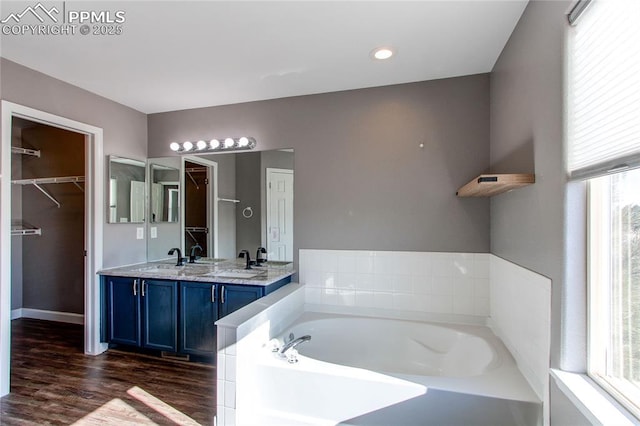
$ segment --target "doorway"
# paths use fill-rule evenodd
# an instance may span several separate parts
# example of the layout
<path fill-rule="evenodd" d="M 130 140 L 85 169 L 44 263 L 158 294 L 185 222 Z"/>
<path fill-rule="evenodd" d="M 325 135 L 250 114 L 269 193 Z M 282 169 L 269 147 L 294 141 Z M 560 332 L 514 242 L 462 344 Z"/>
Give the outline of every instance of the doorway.
<path fill-rule="evenodd" d="M 194 249 L 194 253 L 204 257 L 215 257 L 218 252 L 217 247 L 217 203 L 213 201 L 217 199 L 217 163 L 212 161 L 195 157 L 183 157 L 183 214 L 183 246 L 186 256 Z M 199 251 L 193 248 L 200 247 Z"/>
<path fill-rule="evenodd" d="M 293 170 L 272 168 L 266 168 L 266 177 L 267 197 L 266 201 L 267 211 L 267 245 L 268 259 L 283 261 L 293 261 L 293 185 L 294 177 Z"/>
<path fill-rule="evenodd" d="M 84 177 L 84 211 L 80 215 L 80 221 L 83 225 L 82 260 L 83 314 L 78 314 L 78 321 L 84 323 L 84 353 L 96 355 L 106 350 L 106 345 L 100 342 L 99 324 L 100 314 L 100 297 L 98 289 L 96 271 L 102 267 L 102 225 L 104 216 L 103 185 L 104 181 L 103 140 L 103 129 L 6 101 L 2 101 L 2 145 L 0 153 L 0 203 L 4 206 L 12 206 L 12 180 L 20 180 L 12 178 L 12 122 L 14 118 L 27 120 L 36 123 L 81 134 L 83 139 L 84 155 L 83 173 Z M 12 230 L 11 209 L 3 208 L 0 212 L 0 397 L 10 392 L 11 327 L 11 270 L 11 248 Z M 48 198 L 43 191 L 42 196 L 54 203 L 61 202 L 54 197 Z M 71 179 L 68 184 L 73 186 Z M 75 184 L 81 184 L 78 179 Z"/>

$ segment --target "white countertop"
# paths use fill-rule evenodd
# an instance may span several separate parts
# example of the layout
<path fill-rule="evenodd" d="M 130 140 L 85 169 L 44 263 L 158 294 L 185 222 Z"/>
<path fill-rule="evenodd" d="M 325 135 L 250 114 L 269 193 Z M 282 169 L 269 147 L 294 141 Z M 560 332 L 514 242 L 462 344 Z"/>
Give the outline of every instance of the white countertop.
<path fill-rule="evenodd" d="M 96 272 L 100 275 L 172 280 L 249 285 L 267 286 L 294 274 L 293 263 L 277 262 L 267 262 L 259 266 L 252 266 L 250 270 L 245 270 L 245 259 L 218 259 L 202 258 L 193 263 L 187 263 L 183 266 L 176 266 L 176 260 L 170 260 L 151 262 L 127 266 L 105 269 Z"/>

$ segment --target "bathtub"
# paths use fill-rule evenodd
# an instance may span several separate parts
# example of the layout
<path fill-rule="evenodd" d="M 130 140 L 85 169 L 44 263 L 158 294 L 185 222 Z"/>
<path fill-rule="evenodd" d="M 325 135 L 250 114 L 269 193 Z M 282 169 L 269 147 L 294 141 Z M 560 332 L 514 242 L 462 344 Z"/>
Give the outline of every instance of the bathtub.
<path fill-rule="evenodd" d="M 238 371 L 238 386 L 244 381 L 253 385 L 238 393 L 238 424 L 271 425 L 402 424 L 538 424 L 540 414 L 540 402 L 518 369 L 511 355 L 491 330 L 484 326 L 444 324 L 310 312 L 305 312 L 284 332 L 267 342 L 263 342 L 250 361 L 251 366 Z M 312 339 L 297 346 L 297 363 L 290 363 L 271 350 L 289 340 L 291 333 L 297 338 L 309 334 Z M 513 418 L 514 412 L 520 412 L 518 419 Z"/>

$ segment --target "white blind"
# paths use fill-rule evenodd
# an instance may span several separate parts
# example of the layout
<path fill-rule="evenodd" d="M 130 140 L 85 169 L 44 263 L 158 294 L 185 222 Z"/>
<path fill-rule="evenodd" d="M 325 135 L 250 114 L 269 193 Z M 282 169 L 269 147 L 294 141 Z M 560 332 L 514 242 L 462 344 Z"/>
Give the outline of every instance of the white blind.
<path fill-rule="evenodd" d="M 640 166 L 640 0 L 597 0 L 592 2 L 574 28 L 570 43 L 568 141 L 568 169 L 573 179 L 581 179 L 606 173 L 617 168 Z"/>

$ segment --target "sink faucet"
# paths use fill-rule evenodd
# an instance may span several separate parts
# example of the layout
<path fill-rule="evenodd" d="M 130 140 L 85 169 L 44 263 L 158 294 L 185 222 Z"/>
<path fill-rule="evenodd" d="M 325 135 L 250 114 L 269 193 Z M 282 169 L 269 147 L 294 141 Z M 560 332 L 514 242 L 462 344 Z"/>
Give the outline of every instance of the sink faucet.
<path fill-rule="evenodd" d="M 246 260 L 246 264 L 245 269 L 250 270 L 248 269 L 252 269 L 251 266 L 251 262 L 250 255 L 248 251 L 249 250 L 241 250 L 238 256 L 241 258 L 245 258 Z"/>
<path fill-rule="evenodd" d="M 283 346 L 279 352 L 280 357 L 286 357 L 288 351 L 296 347 L 302 343 L 312 340 L 310 335 L 305 335 L 293 340 L 292 340 Z"/>
<path fill-rule="evenodd" d="M 189 258 L 189 263 L 195 263 L 195 260 L 199 258 L 201 256 L 198 256 L 195 254 L 196 250 L 199 250 L 199 253 L 202 253 L 203 249 L 199 244 L 196 244 L 191 247 Z"/>
<path fill-rule="evenodd" d="M 177 250 L 177 261 L 176 266 L 184 266 L 184 260 L 185 260 L 182 256 L 181 250 L 178 248 L 173 248 L 169 250 L 168 255 L 173 255 Z"/>
<path fill-rule="evenodd" d="M 257 266 L 259 266 L 263 263 L 267 261 L 267 258 L 262 256 L 262 254 L 267 254 L 267 252 L 265 248 L 263 247 L 259 247 L 257 250 L 256 257 L 255 261 Z"/>

